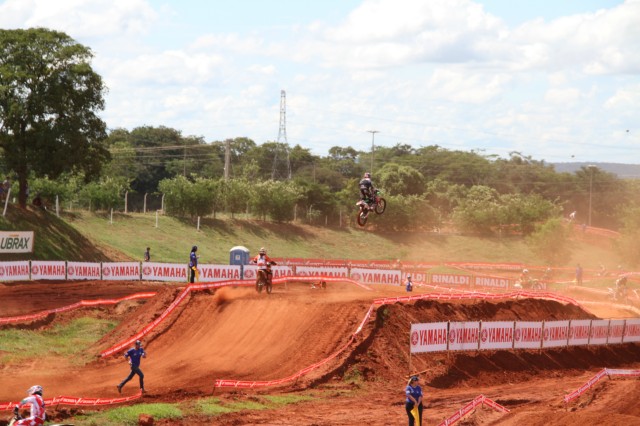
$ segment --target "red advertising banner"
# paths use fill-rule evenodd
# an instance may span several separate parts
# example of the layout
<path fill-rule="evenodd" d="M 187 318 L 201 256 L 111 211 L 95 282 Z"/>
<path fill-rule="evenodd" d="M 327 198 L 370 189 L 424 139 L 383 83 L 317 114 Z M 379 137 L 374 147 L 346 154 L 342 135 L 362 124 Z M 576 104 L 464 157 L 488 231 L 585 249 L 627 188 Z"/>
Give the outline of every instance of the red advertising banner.
<path fill-rule="evenodd" d="M 543 333 L 543 322 L 518 321 L 515 323 L 514 340 L 514 349 L 539 349 L 541 345 Z"/>
<path fill-rule="evenodd" d="M 591 326 L 591 320 L 587 319 L 588 320 L 571 320 L 569 327 L 569 334 L 568 345 L 572 346 L 577 345 L 588 345 L 589 341 Z"/>
<path fill-rule="evenodd" d="M 558 347 L 566 346 L 568 341 L 569 333 L 569 320 L 562 320 L 560 321 L 545 321 L 544 324 L 542 346 L 543 348 Z"/>
<path fill-rule="evenodd" d="M 623 342 L 625 324 L 625 320 L 617 320 L 611 319 L 609 325 L 609 333 L 607 341 L 607 344 L 619 344 Z"/>
<path fill-rule="evenodd" d="M 13 281 L 25 281 L 30 279 L 30 270 L 29 261 L 14 261 L 10 262 L 0 262 L 0 282 Z"/>
<path fill-rule="evenodd" d="M 141 267 L 142 275 L 142 280 L 151 281 L 178 282 L 187 282 L 187 276 L 188 266 L 183 263 L 175 264 L 177 263 L 166 263 L 144 262 Z"/>
<path fill-rule="evenodd" d="M 98 262 L 67 262 L 67 279 L 72 280 L 101 280 L 101 264 Z"/>
<path fill-rule="evenodd" d="M 419 353 L 445 351 L 447 350 L 448 324 L 447 322 L 440 322 L 434 323 L 411 324 L 410 339 L 410 353 Z"/>
<path fill-rule="evenodd" d="M 66 280 L 66 261 L 35 261 L 31 261 L 31 280 Z"/>
<path fill-rule="evenodd" d="M 480 327 L 480 323 L 476 321 L 477 322 L 449 322 L 449 334 L 448 338 L 449 342 L 448 348 L 451 350 L 461 351 L 468 350 L 477 350 L 479 346 Z"/>
<path fill-rule="evenodd" d="M 640 319 L 627 319 L 625 324 L 625 328 L 623 340 L 624 343 L 631 342 L 640 342 Z"/>
<path fill-rule="evenodd" d="M 592 320 L 591 325 L 591 330 L 589 342 L 590 345 L 599 345 L 606 344 L 607 342 L 609 330 L 609 320 Z"/>
<path fill-rule="evenodd" d="M 492 322 L 481 322 L 480 327 L 481 327 L 479 349 L 483 350 L 490 349 L 510 349 L 513 347 L 514 335 L 514 321 L 494 321 Z"/>
<path fill-rule="evenodd" d="M 141 275 L 140 266 L 140 262 L 116 262 L 110 263 L 102 262 L 102 274 L 103 280 L 139 280 Z"/>

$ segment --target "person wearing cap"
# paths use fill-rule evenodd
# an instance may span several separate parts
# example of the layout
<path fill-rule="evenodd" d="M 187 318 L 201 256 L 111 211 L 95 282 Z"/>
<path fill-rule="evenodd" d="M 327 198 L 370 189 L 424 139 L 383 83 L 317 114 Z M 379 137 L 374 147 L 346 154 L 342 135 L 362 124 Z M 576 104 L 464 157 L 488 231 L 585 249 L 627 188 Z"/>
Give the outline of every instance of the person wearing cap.
<path fill-rule="evenodd" d="M 422 390 L 419 384 L 419 378 L 414 375 L 409 380 L 405 389 L 406 398 L 405 405 L 406 412 L 409 420 L 408 425 L 411 426 L 419 426 L 422 424 L 423 402 L 423 397 Z M 419 416 L 419 420 L 416 424 L 412 411 L 417 404 L 418 408 Z"/>
<path fill-rule="evenodd" d="M 144 375 L 141 370 L 140 367 L 141 358 L 146 358 L 146 353 L 142 347 L 140 340 L 136 340 L 135 347 L 128 350 L 124 355 L 125 359 L 127 359 L 130 365 L 131 369 L 130 375 L 117 386 L 118 392 L 121 393 L 123 386 L 137 374 L 139 378 L 140 389 L 142 393 L 145 393 L 144 384 Z"/>
<path fill-rule="evenodd" d="M 413 290 L 413 286 L 411 274 L 407 274 L 406 279 L 406 290 L 407 292 L 411 292 Z"/>

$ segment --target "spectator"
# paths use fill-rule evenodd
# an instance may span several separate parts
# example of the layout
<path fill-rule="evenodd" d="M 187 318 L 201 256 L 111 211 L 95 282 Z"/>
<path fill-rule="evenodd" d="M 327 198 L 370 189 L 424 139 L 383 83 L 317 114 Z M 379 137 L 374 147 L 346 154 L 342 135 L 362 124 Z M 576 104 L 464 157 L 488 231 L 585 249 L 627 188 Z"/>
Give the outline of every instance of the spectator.
<path fill-rule="evenodd" d="M 413 287 L 412 278 L 410 274 L 407 274 L 406 280 L 407 278 L 406 285 L 406 290 L 407 292 L 411 292 L 413 289 Z"/>
<path fill-rule="evenodd" d="M 576 285 L 582 285 L 583 281 L 583 270 L 580 264 L 577 264 L 576 270 L 575 273 L 575 277 Z"/>
<path fill-rule="evenodd" d="M 150 260 L 150 247 L 147 247 L 145 252 L 144 253 L 144 262 L 149 262 Z"/>
<path fill-rule="evenodd" d="M 196 255 L 197 250 L 197 246 L 193 246 L 190 255 L 189 265 L 190 275 L 190 283 L 194 283 L 198 274 L 197 266 L 198 262 L 198 257 L 200 257 Z"/>
<path fill-rule="evenodd" d="M 409 381 L 405 389 L 406 398 L 405 405 L 405 409 L 409 419 L 408 425 L 411 426 L 418 425 L 418 426 L 422 425 L 423 401 L 423 397 L 422 390 L 418 383 L 419 380 L 417 376 L 412 376 Z M 417 404 L 418 411 L 418 420 L 414 416 L 414 408 Z"/>

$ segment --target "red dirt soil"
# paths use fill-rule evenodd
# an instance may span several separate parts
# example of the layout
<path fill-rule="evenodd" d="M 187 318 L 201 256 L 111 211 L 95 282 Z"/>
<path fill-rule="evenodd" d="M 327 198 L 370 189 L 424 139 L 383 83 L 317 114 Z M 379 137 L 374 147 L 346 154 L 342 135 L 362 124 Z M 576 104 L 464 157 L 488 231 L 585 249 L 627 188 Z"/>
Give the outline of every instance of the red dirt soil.
<path fill-rule="evenodd" d="M 527 299 L 490 302 L 474 300 L 450 302 L 423 301 L 380 307 L 350 348 L 318 370 L 277 388 L 252 390 L 216 389 L 215 394 L 223 400 L 260 400 L 262 395 L 284 392 L 322 393 L 323 398 L 276 409 L 226 414 L 210 419 L 194 417 L 181 421 L 155 421 L 159 425 L 194 424 L 344 425 L 357 423 L 381 425 L 406 424 L 402 395 L 407 376 L 419 371 L 426 401 L 424 425 L 437 424 L 478 395 L 483 394 L 512 411 L 504 415 L 482 407 L 458 424 L 467 425 L 527 425 L 640 424 L 639 383 L 637 379 L 604 380 L 586 395 L 565 406 L 561 397 L 581 386 L 602 368 L 640 368 L 640 345 L 632 344 L 537 351 L 492 351 L 408 356 L 410 323 L 452 320 L 541 320 L 594 318 L 606 311 L 606 316 L 629 317 L 635 315 L 608 306 L 605 311 L 587 311 L 582 308 L 550 301 Z M 147 391 L 145 402 L 175 401 L 213 394 L 213 379 L 266 380 L 285 378 L 331 355 L 347 342 L 376 297 L 407 295 L 400 287 L 376 286 L 372 292 L 348 283 L 329 283 L 327 290 L 311 289 L 309 284 L 294 283 L 274 287 L 273 295 L 259 294 L 249 288 L 225 288 L 214 292 L 192 292 L 162 324 L 143 340 L 148 356 L 142 363 Z M 118 397 L 115 385 L 128 374 L 128 366 L 121 355 L 100 359 L 99 352 L 136 333 L 162 313 L 180 291 L 177 286 L 143 283 L 79 282 L 62 284 L 38 283 L 0 285 L 0 317 L 31 313 L 67 305 L 82 299 L 113 298 L 151 289 L 159 292 L 153 299 L 52 315 L 44 322 L 14 327 L 42 328 L 80 316 L 110 316 L 122 319 L 118 327 L 87 350 L 97 359 L 81 368 L 60 357 L 0 366 L 0 401 L 18 400 L 32 383 L 43 384 L 48 398 L 56 395 L 110 398 Z M 125 396 L 137 392 L 137 376 L 122 389 Z M 48 408 L 52 415 L 62 417 L 70 411 Z M 360 378 L 355 384 L 344 378 L 356 376 Z"/>

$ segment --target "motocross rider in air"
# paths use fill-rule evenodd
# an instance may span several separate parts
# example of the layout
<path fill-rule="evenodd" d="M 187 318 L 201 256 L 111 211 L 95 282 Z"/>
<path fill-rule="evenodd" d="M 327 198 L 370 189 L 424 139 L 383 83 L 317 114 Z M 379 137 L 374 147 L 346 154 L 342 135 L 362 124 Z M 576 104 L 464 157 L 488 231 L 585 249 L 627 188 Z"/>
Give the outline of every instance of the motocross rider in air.
<path fill-rule="evenodd" d="M 373 207 L 375 188 L 371 179 L 371 174 L 367 171 L 362 178 L 359 183 L 359 187 L 361 195 L 361 201 L 367 204 L 367 205 L 371 211 Z"/>

